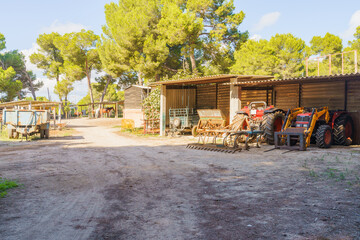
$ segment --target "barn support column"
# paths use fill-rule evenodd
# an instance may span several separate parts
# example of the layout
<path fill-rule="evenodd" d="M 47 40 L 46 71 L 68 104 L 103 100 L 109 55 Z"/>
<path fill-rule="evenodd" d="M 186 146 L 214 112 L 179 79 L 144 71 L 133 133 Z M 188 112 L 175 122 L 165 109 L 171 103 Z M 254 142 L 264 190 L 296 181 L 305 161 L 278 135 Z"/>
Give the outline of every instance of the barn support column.
<path fill-rule="evenodd" d="M 241 108 L 241 104 L 239 92 L 239 88 L 242 88 L 237 86 L 236 86 L 233 84 L 237 82 L 237 78 L 233 78 L 229 80 L 231 84 L 230 87 L 230 115 L 229 113 L 230 119 L 230 123 L 232 123 L 232 121 L 237 111 L 239 111 Z"/>
<path fill-rule="evenodd" d="M 166 122 L 166 85 L 161 85 L 161 89 L 160 104 L 160 136 L 165 136 Z"/>

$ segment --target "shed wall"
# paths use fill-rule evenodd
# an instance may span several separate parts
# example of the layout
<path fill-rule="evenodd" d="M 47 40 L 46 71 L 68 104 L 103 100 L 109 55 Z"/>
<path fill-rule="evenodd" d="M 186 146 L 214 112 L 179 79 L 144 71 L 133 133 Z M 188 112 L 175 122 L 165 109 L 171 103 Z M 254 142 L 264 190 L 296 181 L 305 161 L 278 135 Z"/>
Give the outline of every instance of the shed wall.
<path fill-rule="evenodd" d="M 301 91 L 301 106 L 310 108 L 315 107 L 319 107 L 328 106 L 330 110 L 337 110 L 345 108 L 345 82 L 335 81 L 333 82 L 311 83 L 302 84 Z"/>
<path fill-rule="evenodd" d="M 350 111 L 360 111 L 360 81 L 349 81 L 348 83 L 348 87 L 347 104 L 347 110 Z"/>
<path fill-rule="evenodd" d="M 274 105 L 278 108 L 285 110 L 285 111 L 289 109 L 298 107 L 299 105 L 299 84 L 291 84 L 287 85 L 280 85 L 275 87 L 275 98 Z"/>
<path fill-rule="evenodd" d="M 263 101 L 267 103 L 268 105 L 272 104 L 272 89 L 264 90 L 245 89 L 242 89 L 240 95 L 241 104 L 241 108 L 248 105 L 248 103 L 258 101 Z"/>
<path fill-rule="evenodd" d="M 226 117 L 226 124 L 229 124 L 230 112 L 230 86 L 228 85 L 218 85 L 217 90 L 217 107 L 215 108 L 221 109 L 221 110 L 224 114 Z"/>
<path fill-rule="evenodd" d="M 198 109 L 207 109 L 205 108 L 215 109 L 217 104 L 217 100 L 216 91 L 217 86 L 214 84 L 210 84 L 212 85 L 199 85 L 197 86 L 196 95 L 196 105 Z"/>
<path fill-rule="evenodd" d="M 131 87 L 127 89 L 125 89 L 124 94 L 125 95 L 124 106 L 125 109 L 141 109 L 142 107 L 142 89 L 137 87 Z"/>
<path fill-rule="evenodd" d="M 166 115 L 167 117 L 166 122 L 168 125 L 169 121 L 169 116 L 168 116 L 170 107 L 171 108 L 183 108 L 187 107 L 191 108 L 195 108 L 196 102 L 196 89 L 192 88 L 193 89 L 167 89 L 166 94 L 166 102 L 167 100 L 166 108 Z"/>

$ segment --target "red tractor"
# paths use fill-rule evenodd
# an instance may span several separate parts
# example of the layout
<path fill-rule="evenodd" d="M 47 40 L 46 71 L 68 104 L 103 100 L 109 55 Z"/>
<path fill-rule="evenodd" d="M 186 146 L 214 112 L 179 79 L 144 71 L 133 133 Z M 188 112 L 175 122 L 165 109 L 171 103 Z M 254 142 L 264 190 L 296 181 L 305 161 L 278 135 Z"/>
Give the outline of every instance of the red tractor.
<path fill-rule="evenodd" d="M 264 137 L 267 143 L 273 145 L 274 143 L 274 133 L 280 131 L 282 127 L 285 117 L 285 112 L 281 109 L 276 108 L 272 105 L 268 106 L 264 101 L 255 101 L 257 102 L 252 102 L 237 112 L 237 117 L 245 117 L 249 118 L 249 123 L 253 126 L 248 126 L 244 125 L 242 129 L 246 129 L 250 127 L 265 131 L 264 132 Z M 246 124 L 247 120 L 243 123 Z"/>

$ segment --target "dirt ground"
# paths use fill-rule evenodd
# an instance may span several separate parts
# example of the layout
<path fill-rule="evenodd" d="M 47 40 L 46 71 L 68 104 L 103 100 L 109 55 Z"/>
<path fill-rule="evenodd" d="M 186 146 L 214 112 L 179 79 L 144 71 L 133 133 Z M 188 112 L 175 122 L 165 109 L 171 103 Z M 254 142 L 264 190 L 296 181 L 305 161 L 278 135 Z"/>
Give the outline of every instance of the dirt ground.
<path fill-rule="evenodd" d="M 312 147 L 305 152 L 288 152 L 277 150 L 265 152 L 273 146 L 264 146 L 260 149 L 252 148 L 248 151 L 231 154 L 185 149 L 186 142 L 195 141 L 191 137 L 173 138 L 127 136 L 115 133 L 120 129 L 111 127 L 120 123 L 115 120 L 99 120 L 77 119 L 70 122 L 74 135 L 29 142 L 0 142 L 0 176 L 15 180 L 23 186 L 10 190 L 6 197 L 0 199 L 0 239 L 172 239 L 360 239 L 360 148 L 336 147 L 326 150 Z"/>

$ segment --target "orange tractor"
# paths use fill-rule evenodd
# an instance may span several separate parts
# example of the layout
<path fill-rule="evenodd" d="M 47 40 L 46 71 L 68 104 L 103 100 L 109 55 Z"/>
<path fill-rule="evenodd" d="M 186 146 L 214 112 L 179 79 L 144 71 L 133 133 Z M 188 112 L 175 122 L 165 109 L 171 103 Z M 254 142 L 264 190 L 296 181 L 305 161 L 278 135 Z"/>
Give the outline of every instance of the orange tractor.
<path fill-rule="evenodd" d="M 296 108 L 288 111 L 283 125 L 281 131 L 275 133 L 275 148 L 283 148 L 293 150 L 305 150 L 313 142 L 320 148 L 329 148 L 332 144 L 343 145 L 350 145 L 352 141 L 354 125 L 351 116 L 345 111 L 329 111 L 327 106 L 319 109 L 314 108 L 310 111 L 303 108 Z"/>

